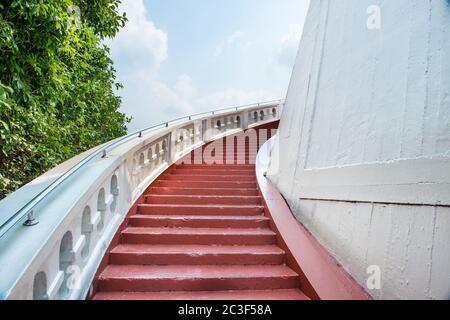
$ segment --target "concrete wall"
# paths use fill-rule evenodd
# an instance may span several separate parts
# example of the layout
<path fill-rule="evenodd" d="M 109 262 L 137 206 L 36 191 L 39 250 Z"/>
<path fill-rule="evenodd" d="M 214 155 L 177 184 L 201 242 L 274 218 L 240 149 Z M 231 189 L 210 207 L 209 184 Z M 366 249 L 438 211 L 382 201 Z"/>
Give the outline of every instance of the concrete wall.
<path fill-rule="evenodd" d="M 345 0 L 314 0 L 311 4 L 290 85 L 281 121 L 278 142 L 275 146 L 269 177 L 285 196 L 298 218 L 355 278 L 365 288 L 368 277 L 367 268 L 372 265 L 379 266 L 381 273 L 381 288 L 367 291 L 375 298 L 388 299 L 444 299 L 450 290 L 450 0 Z"/>

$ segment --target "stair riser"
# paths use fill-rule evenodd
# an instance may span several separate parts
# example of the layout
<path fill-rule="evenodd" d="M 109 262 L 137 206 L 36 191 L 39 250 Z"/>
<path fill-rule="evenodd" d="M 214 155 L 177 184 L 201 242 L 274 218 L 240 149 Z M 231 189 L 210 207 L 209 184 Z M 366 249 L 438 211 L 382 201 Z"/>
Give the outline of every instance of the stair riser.
<path fill-rule="evenodd" d="M 186 188 L 190 187 L 195 188 L 220 188 L 235 189 L 239 189 L 243 188 L 246 189 L 256 189 L 257 187 L 256 182 L 247 182 L 225 181 L 220 182 L 212 181 L 187 181 L 167 180 L 163 180 L 157 182 L 156 186 L 163 187 L 182 187 Z"/>
<path fill-rule="evenodd" d="M 177 163 L 179 166 L 186 165 L 193 165 L 214 166 L 227 165 L 232 167 L 242 165 L 254 165 L 254 163 L 241 163 L 242 159 L 252 160 L 256 159 L 257 152 L 250 154 L 245 154 L 241 153 L 237 154 L 229 155 L 214 156 L 210 158 L 189 158 L 191 157 L 184 158 Z M 231 160 L 235 159 L 239 159 L 241 161 L 226 161 L 227 158 Z M 234 168 L 229 168 L 232 169 Z"/>
<path fill-rule="evenodd" d="M 208 182 L 212 181 L 218 183 L 218 187 L 220 187 L 220 183 L 226 181 L 232 181 L 249 182 L 253 182 L 257 179 L 253 176 L 242 175 L 240 176 L 234 176 L 200 175 L 188 175 L 170 174 L 166 174 L 161 178 L 165 180 L 186 181 L 203 181 Z"/>
<path fill-rule="evenodd" d="M 150 254 L 120 253 L 111 253 L 111 264 L 120 265 L 202 265 L 282 265 L 285 261 L 285 255 L 281 253 L 279 254 L 250 254 L 246 253 L 222 254 L 162 254 L 158 253 Z"/>
<path fill-rule="evenodd" d="M 243 291 L 220 291 L 208 292 L 197 291 L 161 292 L 117 292 L 99 293 L 94 300 L 166 300 L 205 300 L 228 301 L 232 300 L 237 301 L 252 301 L 259 300 L 257 301 L 296 300 L 309 300 L 300 290 L 295 289 L 267 290 Z"/>
<path fill-rule="evenodd" d="M 247 165 L 255 165 L 256 163 L 256 157 L 255 159 L 251 159 L 237 160 L 232 160 L 230 161 L 230 165 L 233 166 L 238 164 Z M 204 163 L 201 165 L 216 165 L 218 164 Z M 224 159 L 224 161 L 220 163 L 226 163 Z M 192 172 L 189 173 L 192 174 Z"/>
<path fill-rule="evenodd" d="M 129 244 L 168 244 L 172 245 L 181 244 L 190 245 L 188 244 L 209 245 L 269 245 L 274 244 L 276 240 L 275 235 L 203 235 L 181 234 L 137 234 L 125 233 L 122 235 L 123 243 Z"/>
<path fill-rule="evenodd" d="M 245 216 L 262 215 L 264 210 L 260 207 L 237 208 L 217 207 L 212 208 L 207 206 L 189 207 L 183 207 L 161 206 L 156 205 L 154 206 L 150 206 L 140 205 L 138 208 L 138 213 L 148 215 L 189 215 L 224 216 Z"/>
<path fill-rule="evenodd" d="M 238 153 L 238 154 L 251 153 L 256 153 L 257 149 L 254 147 L 250 148 L 248 147 L 244 147 L 238 146 L 236 149 L 236 146 L 229 146 L 231 147 L 226 147 L 222 149 L 218 148 L 214 150 L 203 151 L 203 153 L 197 152 L 197 154 L 193 153 L 195 154 L 186 155 L 186 157 L 190 157 L 188 156 L 200 158 L 202 154 L 204 158 L 209 157 L 219 157 L 222 155 L 232 155 Z"/>
<path fill-rule="evenodd" d="M 203 169 L 174 169 L 167 172 L 170 174 L 195 175 L 215 175 L 226 176 L 231 175 L 236 176 L 243 175 L 252 176 L 256 176 L 254 170 L 225 170 L 211 169 L 207 170 Z"/>
<path fill-rule="evenodd" d="M 179 228 L 183 227 L 192 228 L 257 228 L 266 228 L 270 225 L 268 220 L 229 220 L 207 219 L 180 219 L 160 218 L 156 219 L 136 218 L 131 218 L 130 221 L 130 225 L 134 227 L 164 227 Z"/>
<path fill-rule="evenodd" d="M 197 188 L 199 189 L 191 188 L 193 189 L 187 188 L 164 188 L 159 187 L 155 188 L 150 188 L 148 193 L 152 195 L 206 195 L 211 196 L 215 195 L 222 196 L 258 196 L 258 191 L 255 189 L 241 190 L 243 189 L 217 189 Z"/>
<path fill-rule="evenodd" d="M 243 198 L 235 197 L 226 198 L 220 197 L 208 197 L 194 196 L 190 197 L 176 196 L 157 196 L 154 195 L 150 196 L 146 196 L 145 200 L 147 204 L 162 204 L 185 205 L 260 205 L 262 200 L 258 197 L 247 197 Z"/>
<path fill-rule="evenodd" d="M 275 277 L 236 278 L 195 279 L 105 279 L 99 280 L 99 291 L 124 291 L 143 292 L 147 291 L 151 292 L 162 291 L 210 291 L 233 290 L 254 290 L 277 289 L 286 289 L 297 288 L 299 284 L 298 276 L 284 277 Z"/>
<path fill-rule="evenodd" d="M 187 164 L 184 164 L 176 166 L 176 169 L 197 169 L 204 170 L 202 169 L 211 170 L 230 170 L 230 169 L 234 171 L 239 170 L 250 171 L 254 172 L 255 170 L 255 166 L 253 165 L 231 165 L 233 166 L 227 165 L 213 165 L 211 166 L 205 165 Z"/>

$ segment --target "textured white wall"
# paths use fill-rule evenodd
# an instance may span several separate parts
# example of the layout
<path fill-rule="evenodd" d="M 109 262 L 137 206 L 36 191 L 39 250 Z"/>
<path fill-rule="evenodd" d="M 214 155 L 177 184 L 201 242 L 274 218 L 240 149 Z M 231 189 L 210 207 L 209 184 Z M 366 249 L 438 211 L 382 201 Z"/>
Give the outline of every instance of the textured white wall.
<path fill-rule="evenodd" d="M 361 285 L 366 286 L 367 266 L 378 265 L 382 272 L 382 289 L 369 291 L 375 298 L 390 299 L 423 298 L 443 299 L 450 291 L 450 149 L 450 0 L 397 0 L 387 1 L 365 0 L 312 0 L 284 109 L 279 132 L 279 142 L 274 151 L 279 152 L 279 166 L 272 165 L 268 175 L 285 196 L 299 219 L 356 279 Z M 368 8 L 374 5 L 380 8 L 380 29 L 367 29 Z"/>

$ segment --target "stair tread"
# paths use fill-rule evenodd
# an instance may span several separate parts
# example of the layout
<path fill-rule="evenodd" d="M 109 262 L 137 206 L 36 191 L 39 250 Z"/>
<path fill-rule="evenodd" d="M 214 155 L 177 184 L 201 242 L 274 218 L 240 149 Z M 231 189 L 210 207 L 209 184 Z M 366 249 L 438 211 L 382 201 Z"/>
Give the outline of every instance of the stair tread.
<path fill-rule="evenodd" d="M 216 208 L 220 209 L 221 208 L 237 208 L 235 209 L 244 208 L 263 208 L 263 206 L 257 205 L 221 205 L 223 204 L 215 205 L 211 205 L 191 204 L 139 204 L 139 206 L 154 207 L 191 207 L 189 208 L 205 207 L 212 208 L 212 209 Z"/>
<path fill-rule="evenodd" d="M 145 195 L 145 197 L 150 197 L 171 198 L 190 198 L 203 199 L 201 198 L 210 199 L 261 199 L 261 197 L 259 196 L 249 196 L 235 195 L 231 196 L 227 195 L 171 195 L 151 194 L 147 194 L 149 195 Z"/>
<path fill-rule="evenodd" d="M 194 174 L 174 173 L 167 173 L 163 175 L 166 176 L 173 176 L 184 177 L 197 176 Z M 256 175 L 251 174 L 243 175 L 235 175 L 229 174 L 231 175 L 227 175 L 227 177 L 233 177 L 237 179 L 244 178 L 242 177 L 255 178 L 256 180 Z M 207 175 L 202 175 L 202 177 L 211 177 L 224 178 L 224 176 L 222 175 L 209 174 Z"/>
<path fill-rule="evenodd" d="M 310 300 L 300 289 L 279 289 L 277 290 L 254 290 L 214 291 L 181 291 L 175 292 L 171 291 L 157 292 L 100 292 L 95 295 L 94 300 Z"/>
<path fill-rule="evenodd" d="M 190 187 L 213 188 L 219 188 L 217 187 L 229 189 L 244 188 L 256 188 L 256 181 L 212 181 L 208 180 L 204 181 L 192 180 L 178 180 L 158 179 L 157 185 L 163 187 L 172 187 L 176 186 L 179 187 Z"/>
<path fill-rule="evenodd" d="M 153 187 L 149 189 L 149 193 L 145 196 L 152 195 L 220 195 L 241 196 L 245 195 L 250 196 L 259 196 L 258 189 L 254 188 L 240 188 L 233 189 L 227 188 L 205 188 L 171 187 Z"/>
<path fill-rule="evenodd" d="M 246 196 L 248 195 L 235 195 L 231 196 L 223 195 L 168 195 L 155 194 L 151 195 L 145 195 L 145 202 L 151 204 L 167 204 L 171 205 L 176 204 L 184 204 L 211 205 L 261 205 L 261 197 L 256 195 Z"/>
<path fill-rule="evenodd" d="M 273 231 L 267 228 L 257 229 L 258 228 L 246 229 L 236 229 L 214 228 L 168 228 L 160 227 L 162 228 L 146 227 L 127 227 L 123 232 L 123 234 L 181 234 L 185 235 L 189 234 L 194 235 L 276 235 Z"/>
<path fill-rule="evenodd" d="M 142 215 L 134 215 L 129 218 L 132 219 L 141 219 L 156 220 L 160 219 L 183 220 L 224 220 L 228 221 L 232 220 L 253 221 L 270 221 L 270 219 L 262 215 L 260 216 L 226 216 L 216 215 L 218 216 L 211 215 L 207 216 L 203 215 Z"/>
<path fill-rule="evenodd" d="M 157 280 L 166 279 L 182 280 L 185 279 L 215 279 L 238 278 L 265 278 L 269 277 L 292 278 L 298 277 L 298 274 L 288 267 L 283 265 L 279 266 L 253 265 L 249 266 L 245 265 L 203 265 L 199 266 L 185 265 L 154 266 L 152 265 L 108 265 L 100 276 L 100 279 L 144 279 L 149 280 L 153 279 Z"/>
<path fill-rule="evenodd" d="M 148 254 L 162 253 L 167 254 L 176 254 L 180 253 L 189 255 L 194 254 L 230 254 L 234 253 L 257 254 L 284 254 L 285 252 L 276 245 L 242 246 L 216 245 L 218 246 L 208 245 L 182 245 L 184 244 L 176 245 L 156 245 L 134 244 L 120 244 L 112 250 L 112 253 L 125 253 Z"/>
<path fill-rule="evenodd" d="M 190 168 L 176 167 L 172 169 L 170 169 L 176 171 L 180 170 L 185 171 L 208 171 L 227 172 L 253 172 L 255 168 L 256 167 L 250 167 L 246 169 L 236 169 L 228 167 L 218 167 L 216 168 L 212 167 L 208 167 L 201 166 L 197 167 Z"/>
<path fill-rule="evenodd" d="M 176 166 L 176 168 L 203 168 L 207 169 L 214 168 L 232 168 L 235 170 L 236 168 L 251 169 L 255 168 L 255 164 L 181 164 Z"/>
<path fill-rule="evenodd" d="M 250 170 L 255 169 L 255 164 L 204 164 L 183 164 L 175 166 L 176 169 L 226 169 L 230 168 L 233 170 Z"/>
<path fill-rule="evenodd" d="M 164 190 L 174 190 L 178 191 L 185 190 L 190 190 L 194 189 L 200 191 L 221 191 L 225 190 L 227 191 L 230 189 L 228 188 L 213 188 L 215 187 L 209 188 L 202 188 L 178 187 L 163 187 L 155 186 L 150 188 L 153 189 L 159 190 L 163 189 Z M 259 189 L 255 188 L 238 188 L 236 191 L 236 192 L 241 191 L 256 191 Z M 151 192 L 150 195 L 152 195 Z"/>
<path fill-rule="evenodd" d="M 265 208 L 261 205 L 254 203 L 252 204 L 180 204 L 142 204 L 138 205 L 138 213 L 142 215 L 199 215 L 216 216 L 220 215 L 227 216 L 248 215 L 255 216 L 262 216 Z"/>

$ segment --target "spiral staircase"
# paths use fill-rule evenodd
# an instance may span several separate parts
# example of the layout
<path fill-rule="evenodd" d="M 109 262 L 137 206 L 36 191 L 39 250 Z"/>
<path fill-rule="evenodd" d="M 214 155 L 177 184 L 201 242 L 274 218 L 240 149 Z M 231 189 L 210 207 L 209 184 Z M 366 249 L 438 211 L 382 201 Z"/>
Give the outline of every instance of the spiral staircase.
<path fill-rule="evenodd" d="M 185 300 L 202 299 L 232 300 L 254 299 L 308 299 L 299 288 L 299 275 L 286 265 L 286 253 L 276 245 L 276 233 L 270 229 L 270 219 L 264 215 L 264 208 L 257 187 L 255 161 L 247 143 L 231 155 L 233 164 L 226 165 L 188 164 L 174 165 L 158 178 L 144 193 L 144 203 L 138 205 L 136 214 L 129 217 L 128 225 L 120 233 L 120 242 L 109 252 L 108 265 L 99 275 L 96 293 L 92 299 L 181 299 Z M 227 138 L 222 138 L 223 163 L 231 156 L 227 153 Z M 236 164 L 239 157 L 245 160 L 245 164 Z M 194 163 L 194 151 L 191 157 L 187 162 Z"/>

